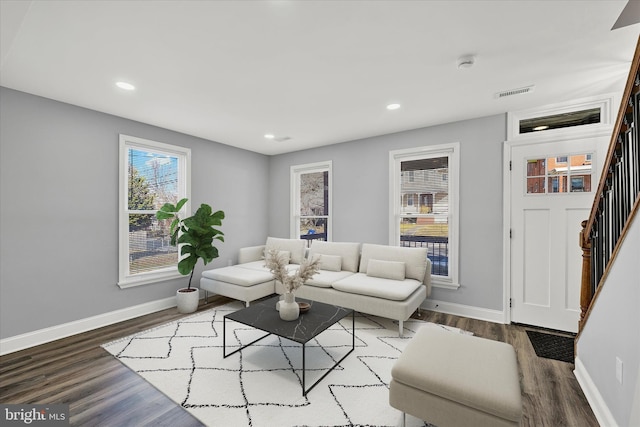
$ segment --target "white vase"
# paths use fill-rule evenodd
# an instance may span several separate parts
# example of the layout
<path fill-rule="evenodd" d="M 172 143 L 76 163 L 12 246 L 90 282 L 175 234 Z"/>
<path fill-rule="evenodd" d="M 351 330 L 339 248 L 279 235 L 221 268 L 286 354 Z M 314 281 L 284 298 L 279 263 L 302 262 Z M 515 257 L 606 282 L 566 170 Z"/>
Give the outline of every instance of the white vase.
<path fill-rule="evenodd" d="M 282 320 L 288 321 L 292 321 L 298 319 L 299 315 L 299 307 L 295 300 L 295 296 L 293 292 L 288 292 L 284 294 L 284 300 L 280 301 L 279 313 Z"/>
<path fill-rule="evenodd" d="M 280 307 L 280 305 L 282 302 L 284 298 L 284 294 L 281 294 L 279 299 L 276 304 L 276 310 L 279 311 Z"/>
<path fill-rule="evenodd" d="M 196 311 L 198 306 L 199 300 L 199 288 L 191 288 L 191 292 L 187 291 L 188 288 L 182 288 L 177 291 L 176 295 L 177 299 L 177 307 L 179 313 L 192 313 Z"/>

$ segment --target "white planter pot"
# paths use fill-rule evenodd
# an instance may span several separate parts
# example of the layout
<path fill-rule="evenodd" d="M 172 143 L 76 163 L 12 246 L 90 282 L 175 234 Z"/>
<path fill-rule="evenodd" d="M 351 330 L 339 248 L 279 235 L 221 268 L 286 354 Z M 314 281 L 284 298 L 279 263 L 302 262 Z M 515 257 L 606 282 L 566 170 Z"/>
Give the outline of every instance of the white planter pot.
<path fill-rule="evenodd" d="M 295 296 L 292 292 L 288 292 L 284 294 L 284 300 L 280 301 L 279 312 L 281 319 L 287 321 L 292 321 L 298 319 L 299 315 L 299 306 L 295 300 Z"/>
<path fill-rule="evenodd" d="M 176 294 L 177 300 L 177 308 L 180 313 L 192 313 L 196 311 L 198 306 L 200 293 L 198 288 L 192 287 L 193 292 L 186 292 L 187 288 L 182 288 L 178 290 Z"/>

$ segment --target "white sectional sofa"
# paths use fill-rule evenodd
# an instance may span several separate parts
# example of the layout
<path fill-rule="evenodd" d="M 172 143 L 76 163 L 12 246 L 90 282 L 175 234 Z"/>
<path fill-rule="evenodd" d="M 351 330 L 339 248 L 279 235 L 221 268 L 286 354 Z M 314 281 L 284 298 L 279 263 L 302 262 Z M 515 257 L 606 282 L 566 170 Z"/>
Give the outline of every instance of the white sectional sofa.
<path fill-rule="evenodd" d="M 251 301 L 276 293 L 284 293 L 283 285 L 275 280 L 264 264 L 264 252 L 273 249 L 288 252 L 290 256 L 289 268 L 294 271 L 306 256 L 320 258 L 320 271 L 296 291 L 296 296 L 316 301 L 347 307 L 360 312 L 398 320 L 400 337 L 403 332 L 403 324 L 430 294 L 431 286 L 431 263 L 427 256 L 427 248 L 411 248 L 357 243 L 313 241 L 307 252 L 305 240 L 269 238 L 265 245 L 240 249 L 238 265 L 203 271 L 200 287 L 206 291 L 245 301 L 246 305 Z"/>

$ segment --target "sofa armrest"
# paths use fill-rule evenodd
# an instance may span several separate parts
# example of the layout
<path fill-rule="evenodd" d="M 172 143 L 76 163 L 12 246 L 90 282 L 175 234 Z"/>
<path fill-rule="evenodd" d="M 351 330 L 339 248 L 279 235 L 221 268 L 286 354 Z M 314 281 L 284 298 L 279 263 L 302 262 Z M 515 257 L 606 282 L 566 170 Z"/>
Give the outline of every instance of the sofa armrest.
<path fill-rule="evenodd" d="M 431 261 L 428 257 L 427 260 L 427 264 L 425 272 L 425 276 L 423 282 L 423 283 L 426 288 L 427 293 L 427 297 L 429 297 L 431 292 L 431 277 L 432 265 Z"/>
<path fill-rule="evenodd" d="M 241 248 L 239 249 L 238 260 L 239 264 L 245 263 L 262 260 L 264 256 L 265 245 L 256 246 Z"/>

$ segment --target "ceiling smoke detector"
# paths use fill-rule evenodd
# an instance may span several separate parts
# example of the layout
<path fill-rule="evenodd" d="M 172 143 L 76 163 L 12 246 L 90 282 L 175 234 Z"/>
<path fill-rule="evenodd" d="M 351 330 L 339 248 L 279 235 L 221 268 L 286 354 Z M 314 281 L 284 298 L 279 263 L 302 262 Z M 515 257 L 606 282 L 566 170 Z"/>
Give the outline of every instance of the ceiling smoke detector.
<path fill-rule="evenodd" d="M 457 68 L 460 69 L 466 69 L 470 68 L 474 65 L 475 61 L 475 56 L 471 55 L 466 55 L 468 56 L 463 56 L 457 59 Z"/>

